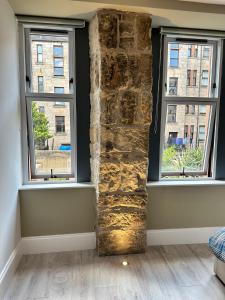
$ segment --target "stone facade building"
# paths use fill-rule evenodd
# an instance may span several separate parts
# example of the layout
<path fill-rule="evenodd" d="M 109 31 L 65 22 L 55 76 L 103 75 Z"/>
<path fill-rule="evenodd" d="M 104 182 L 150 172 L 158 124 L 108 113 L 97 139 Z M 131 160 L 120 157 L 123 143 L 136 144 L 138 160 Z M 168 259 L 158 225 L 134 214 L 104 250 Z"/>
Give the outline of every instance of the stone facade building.
<path fill-rule="evenodd" d="M 209 95 L 211 84 L 210 74 L 211 76 L 212 50 L 212 46 L 206 45 L 191 45 L 179 43 L 170 43 L 169 45 L 167 61 L 167 86 L 165 92 L 167 96 L 184 97 L 193 97 L 193 100 L 198 100 L 199 97 L 208 97 Z M 194 147 L 199 146 L 203 146 L 205 142 L 208 129 L 208 126 L 211 109 L 209 105 L 174 105 L 170 104 L 167 109 L 167 116 L 165 130 L 165 136 L 164 143 L 166 147 L 169 143 L 173 143 L 177 137 L 183 145 Z"/>
<path fill-rule="evenodd" d="M 33 92 L 46 93 L 69 93 L 69 67 L 68 36 L 47 34 L 43 35 L 34 34 L 30 36 L 32 40 L 31 46 L 32 60 L 32 86 Z M 36 106 L 38 107 L 39 111 L 45 113 L 46 116 L 49 122 L 49 130 L 52 137 L 47 141 L 49 149 L 57 151 L 62 144 L 70 144 L 70 110 L 68 102 L 64 102 L 36 101 Z"/>

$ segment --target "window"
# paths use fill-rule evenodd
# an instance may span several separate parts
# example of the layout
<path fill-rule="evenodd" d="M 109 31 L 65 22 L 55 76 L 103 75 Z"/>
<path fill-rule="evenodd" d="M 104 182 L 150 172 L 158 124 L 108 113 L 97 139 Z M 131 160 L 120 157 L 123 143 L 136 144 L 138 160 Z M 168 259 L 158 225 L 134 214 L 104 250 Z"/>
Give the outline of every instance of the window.
<path fill-rule="evenodd" d="M 177 68 L 179 64 L 179 44 L 175 43 L 171 43 L 170 46 L 170 54 L 169 52 L 170 58 L 170 67 L 172 67 Z"/>
<path fill-rule="evenodd" d="M 189 45 L 188 48 L 188 57 L 191 58 L 196 58 L 198 55 L 198 46 L 196 45 Z"/>
<path fill-rule="evenodd" d="M 185 114 L 195 114 L 195 105 L 185 105 Z"/>
<path fill-rule="evenodd" d="M 44 91 L 44 83 L 43 76 L 38 76 L 38 93 L 43 93 Z"/>
<path fill-rule="evenodd" d="M 208 70 L 203 70 L 202 73 L 202 81 L 201 82 L 202 86 L 208 86 L 208 78 L 209 80 L 208 75 Z"/>
<path fill-rule="evenodd" d="M 64 87 L 54 87 L 54 93 L 59 94 L 64 94 Z M 61 107 L 59 106 L 64 107 L 65 105 L 65 103 L 64 102 L 60 102 L 56 101 L 55 104 L 55 106 Z"/>
<path fill-rule="evenodd" d="M 54 44 L 53 49 L 54 65 L 54 76 L 64 76 L 64 59 L 63 50 L 63 46 L 55 46 Z"/>
<path fill-rule="evenodd" d="M 196 86 L 197 82 L 197 70 L 187 70 L 187 86 Z"/>
<path fill-rule="evenodd" d="M 208 59 L 209 58 L 209 54 L 210 48 L 208 47 L 203 47 L 203 58 Z"/>
<path fill-rule="evenodd" d="M 59 94 L 64 94 L 64 87 L 54 87 L 54 93 Z"/>
<path fill-rule="evenodd" d="M 41 44 L 37 44 L 37 63 L 43 63 L 43 45 Z"/>
<path fill-rule="evenodd" d="M 164 53 L 166 63 L 164 64 L 163 77 L 162 107 L 161 128 L 161 158 L 160 169 L 161 179 L 178 178 L 207 177 L 212 175 L 212 164 L 211 160 L 213 156 L 213 136 L 216 111 L 218 100 L 218 92 L 209 84 L 218 80 L 216 76 L 216 55 L 212 56 L 217 50 L 217 42 L 209 39 L 207 46 L 209 49 L 209 60 L 202 62 L 203 57 L 197 54 L 202 52 L 205 46 L 200 43 L 198 37 L 188 38 L 193 40 L 196 38 L 196 43 L 190 44 L 182 37 L 182 42 L 178 42 L 175 36 L 170 35 L 165 37 L 165 49 L 168 49 L 168 53 Z M 171 63 L 171 49 L 174 49 L 174 43 L 179 50 L 179 54 L 183 63 L 179 63 L 179 69 L 175 69 Z M 202 80 L 201 71 L 205 78 L 207 77 L 208 86 L 201 88 Z M 192 57 L 199 58 L 188 61 L 188 57 Z M 176 92 L 170 90 L 175 86 Z M 179 91 L 176 87 L 179 80 Z M 165 89 L 168 84 L 169 89 Z"/>
<path fill-rule="evenodd" d="M 205 139 L 205 125 L 200 125 L 199 128 L 199 136 L 198 137 L 200 141 L 204 141 Z"/>
<path fill-rule="evenodd" d="M 54 93 L 57 94 L 64 94 L 64 87 L 54 87 Z M 60 102 L 56 101 L 55 104 L 55 106 L 61 107 L 59 106 L 64 107 L 65 106 L 65 102 Z"/>
<path fill-rule="evenodd" d="M 169 95 L 177 95 L 178 79 L 179 78 L 174 77 L 170 77 L 169 80 Z"/>
<path fill-rule="evenodd" d="M 206 114 L 206 106 L 204 105 L 199 105 L 199 113 L 202 114 Z"/>
<path fill-rule="evenodd" d="M 29 147 L 26 145 L 24 153 L 25 170 L 27 170 L 26 181 L 34 181 L 71 179 L 75 179 L 76 169 L 76 157 L 75 140 L 76 136 L 75 129 L 76 118 L 75 113 L 75 83 L 69 84 L 69 77 L 72 78 L 72 74 L 75 74 L 74 59 L 72 57 L 75 52 L 74 46 L 75 42 L 75 37 L 74 28 L 70 28 L 67 32 L 63 26 L 62 31 L 58 29 L 48 31 L 46 25 L 44 30 L 36 27 L 33 31 L 31 23 L 31 29 L 27 24 L 24 31 L 26 44 L 23 45 L 25 54 L 24 69 L 26 68 L 26 78 L 22 78 L 25 84 L 24 113 L 26 117 L 24 132 L 25 141 L 27 132 L 29 143 Z M 41 66 L 36 66 L 36 50 L 41 41 L 44 46 L 45 52 L 45 59 Z M 65 72 L 64 78 L 54 78 L 53 69 L 55 72 L 55 67 L 57 75 Z M 44 75 L 39 76 L 40 73 Z"/>
<path fill-rule="evenodd" d="M 184 139 L 188 137 L 188 130 L 189 126 L 188 125 L 184 125 Z"/>
<path fill-rule="evenodd" d="M 176 122 L 176 105 L 168 105 L 168 116 L 167 121 L 168 123 L 172 123 Z"/>
<path fill-rule="evenodd" d="M 55 116 L 55 123 L 56 133 L 65 133 L 65 116 Z"/>
<path fill-rule="evenodd" d="M 43 106 L 39 106 L 39 112 L 41 113 L 45 113 L 45 107 Z"/>

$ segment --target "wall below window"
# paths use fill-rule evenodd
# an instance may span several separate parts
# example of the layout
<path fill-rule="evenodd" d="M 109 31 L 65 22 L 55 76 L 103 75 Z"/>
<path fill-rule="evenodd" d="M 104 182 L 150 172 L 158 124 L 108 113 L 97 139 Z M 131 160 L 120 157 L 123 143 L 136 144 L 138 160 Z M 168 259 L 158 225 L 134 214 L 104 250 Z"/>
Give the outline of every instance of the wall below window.
<path fill-rule="evenodd" d="M 22 237 L 32 236 L 62 234 L 89 232 L 93 232 L 95 227 L 95 193 L 93 188 L 67 188 L 69 189 L 29 190 L 21 190 L 20 192 Z M 149 196 L 147 228 L 152 229 L 183 228 L 204 227 L 225 226 L 225 186 L 191 186 L 187 187 L 181 186 L 174 186 L 172 187 L 156 187 L 148 188 Z"/>

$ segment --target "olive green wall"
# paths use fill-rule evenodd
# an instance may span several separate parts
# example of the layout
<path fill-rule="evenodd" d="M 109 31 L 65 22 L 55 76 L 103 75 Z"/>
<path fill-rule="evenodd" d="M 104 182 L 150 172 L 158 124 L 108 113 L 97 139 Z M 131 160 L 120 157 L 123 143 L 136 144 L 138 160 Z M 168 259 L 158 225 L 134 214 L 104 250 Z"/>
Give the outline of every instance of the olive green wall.
<path fill-rule="evenodd" d="M 21 217 L 22 237 L 28 236 L 49 235 L 88 232 L 94 231 L 95 221 L 95 194 L 93 188 L 70 188 L 66 189 L 58 189 L 24 190 L 20 191 Z M 185 187 L 173 186 L 171 187 L 155 187 L 149 188 L 148 229 L 183 228 L 225 226 L 225 186 L 193 186 Z"/>

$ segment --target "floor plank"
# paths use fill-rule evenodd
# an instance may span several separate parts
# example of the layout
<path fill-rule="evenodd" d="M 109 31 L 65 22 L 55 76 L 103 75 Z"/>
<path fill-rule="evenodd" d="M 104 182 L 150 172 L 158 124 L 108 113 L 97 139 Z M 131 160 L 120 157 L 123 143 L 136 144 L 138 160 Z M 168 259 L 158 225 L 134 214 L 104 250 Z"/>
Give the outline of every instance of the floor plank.
<path fill-rule="evenodd" d="M 5 295 L 4 300 L 61 300 L 133 300 L 225 300 L 225 287 L 217 278 L 213 272 L 213 256 L 206 245 L 202 244 L 200 245 L 182 245 L 149 247 L 145 253 L 136 255 L 120 256 L 98 257 L 94 250 L 31 255 L 23 256 L 12 281 Z M 122 267 L 122 262 L 125 258 L 129 263 L 127 267 Z"/>

